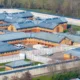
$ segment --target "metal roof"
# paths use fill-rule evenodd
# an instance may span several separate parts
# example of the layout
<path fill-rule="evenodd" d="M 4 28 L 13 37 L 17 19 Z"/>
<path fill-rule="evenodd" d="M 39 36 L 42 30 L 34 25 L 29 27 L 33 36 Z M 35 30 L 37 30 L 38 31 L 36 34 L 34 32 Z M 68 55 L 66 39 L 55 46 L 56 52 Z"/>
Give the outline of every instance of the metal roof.
<path fill-rule="evenodd" d="M 58 23 L 56 24 L 66 23 L 67 22 L 64 18 L 58 17 L 54 18 L 47 18 L 46 21 L 51 22 Z"/>
<path fill-rule="evenodd" d="M 14 40 L 23 39 L 29 37 L 28 34 L 23 33 L 25 32 L 10 32 L 12 33 L 1 34 L 0 37 L 0 41 L 9 41 Z"/>
<path fill-rule="evenodd" d="M 57 25 L 68 22 L 63 18 L 49 18 L 42 21 L 42 22 L 38 24 L 39 27 L 43 28 L 54 29 Z"/>
<path fill-rule="evenodd" d="M 4 26 L 2 27 L 7 26 L 7 28 L 10 24 L 11 23 L 3 23 L 5 24 L 0 24 L 0 27 Z"/>
<path fill-rule="evenodd" d="M 16 60 L 18 61 L 14 61 L 10 63 L 9 63 L 5 65 L 12 68 L 16 68 L 25 66 L 29 66 L 33 63 L 29 61 L 20 60 Z"/>
<path fill-rule="evenodd" d="M 5 43 L 1 42 L 0 43 L 0 54 L 5 53 L 3 52 L 8 52 L 13 51 L 20 50 L 20 48 L 16 48 L 16 47 L 10 44 L 3 42 Z"/>
<path fill-rule="evenodd" d="M 4 20 L 6 16 L 4 13 L 0 13 L 0 20 Z"/>
<path fill-rule="evenodd" d="M 79 58 L 80 54 L 80 47 L 78 48 L 72 49 L 65 52 L 67 54 L 74 56 L 78 56 Z"/>
<path fill-rule="evenodd" d="M 67 38 L 74 42 L 76 42 L 80 43 L 80 36 L 68 34 L 66 33 L 54 33 L 40 32 L 36 33 L 32 32 L 27 33 L 21 32 L 8 32 L 10 33 L 2 34 L 0 36 L 0 41 L 5 41 L 5 42 L 9 41 L 22 39 L 27 38 L 32 38 L 39 39 L 43 40 L 57 43 L 61 42 L 64 38 Z"/>
<path fill-rule="evenodd" d="M 25 20 L 27 21 L 17 23 L 11 24 L 14 26 L 15 26 L 16 29 L 21 29 L 28 28 L 32 28 L 36 26 L 36 24 L 31 20 Z"/>
<path fill-rule="evenodd" d="M 65 36 L 52 33 L 43 32 L 40 32 L 36 33 L 25 33 L 30 35 L 30 38 L 34 38 L 43 40 L 53 42 L 58 43 L 64 39 L 65 37 Z"/>
<path fill-rule="evenodd" d="M 66 21 L 60 18 L 49 18 L 47 19 L 41 20 L 37 20 L 31 21 L 33 20 L 27 20 L 23 22 L 16 23 L 12 24 L 16 27 L 16 29 L 29 28 L 38 27 L 42 28 L 53 29 L 58 25 L 66 22 Z"/>
<path fill-rule="evenodd" d="M 49 22 L 45 20 L 45 21 L 42 22 L 38 24 L 38 27 L 42 28 L 53 29 L 58 25 L 59 25 L 59 24 L 52 22 L 49 21 Z"/>
<path fill-rule="evenodd" d="M 62 35 L 68 38 L 72 41 L 75 42 L 79 42 L 80 44 L 80 36 L 79 35 L 75 35 L 67 33 L 59 33 L 57 34 Z"/>
<path fill-rule="evenodd" d="M 14 17 L 16 18 L 7 16 L 4 20 L 5 22 L 12 23 L 24 22 L 26 19 L 20 18 Z"/>
<path fill-rule="evenodd" d="M 32 13 L 28 11 L 24 11 L 26 12 L 22 12 L 12 13 L 9 14 L 12 15 L 13 17 L 24 18 L 33 17 Z"/>

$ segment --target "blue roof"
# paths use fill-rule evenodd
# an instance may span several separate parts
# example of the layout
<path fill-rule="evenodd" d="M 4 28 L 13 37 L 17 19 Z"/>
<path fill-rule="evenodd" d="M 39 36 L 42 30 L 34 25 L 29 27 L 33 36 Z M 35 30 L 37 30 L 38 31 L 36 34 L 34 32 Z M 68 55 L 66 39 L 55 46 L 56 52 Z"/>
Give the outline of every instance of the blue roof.
<path fill-rule="evenodd" d="M 59 24 L 63 23 L 67 23 L 67 22 L 64 18 L 58 17 L 56 18 L 50 18 L 46 19 L 46 21 L 51 22 L 53 22 Z"/>
<path fill-rule="evenodd" d="M 25 22 L 21 22 L 12 24 L 14 26 L 15 26 L 16 29 L 21 29 L 28 28 L 32 28 L 36 26 L 34 22 L 31 20 L 26 20 Z"/>
<path fill-rule="evenodd" d="M 67 38 L 74 42 L 76 42 L 80 43 L 80 36 L 73 35 L 65 33 L 55 33 L 57 34 L 53 33 L 41 32 L 36 33 L 32 32 L 31 33 L 17 32 L 8 32 L 10 33 L 2 34 L 0 36 L 0 41 L 5 41 L 5 42 L 9 41 L 22 39 L 27 38 L 32 38 L 39 39 L 52 42 L 59 43 L 65 38 Z"/>
<path fill-rule="evenodd" d="M 4 26 L 2 27 L 7 26 L 7 28 L 10 24 L 11 23 L 3 23 L 5 24 L 0 24 L 0 27 Z"/>
<path fill-rule="evenodd" d="M 61 23 L 65 23 L 66 21 L 64 19 L 58 18 L 47 18 L 49 19 L 41 20 L 37 20 L 31 21 L 33 20 L 27 20 L 23 22 L 14 23 L 13 25 L 17 28 L 16 29 L 30 28 L 38 27 L 42 28 L 53 29 L 58 25 Z"/>
<path fill-rule="evenodd" d="M 11 31 L 5 30 L 0 30 L 0 32 L 9 33 L 11 33 Z"/>
<path fill-rule="evenodd" d="M 64 18 L 58 17 L 60 18 L 49 18 L 44 20 L 40 23 L 38 25 L 39 27 L 44 28 L 53 29 L 58 25 L 63 23 L 67 23 L 67 22 Z"/>
<path fill-rule="evenodd" d="M 10 32 L 12 33 L 1 34 L 0 37 L 0 41 L 9 41 L 14 40 L 23 39 L 31 36 L 27 36 L 29 35 L 24 33 L 25 32 Z"/>
<path fill-rule="evenodd" d="M 13 13 L 9 13 L 10 16 L 20 18 L 24 18 L 33 17 L 32 13 L 28 11 L 24 11 L 26 12 L 21 12 Z"/>
<path fill-rule="evenodd" d="M 36 33 L 27 33 L 25 34 L 29 34 L 30 38 L 40 39 L 43 40 L 53 42 L 58 43 L 62 41 L 65 37 L 65 36 L 52 33 L 43 32 L 40 32 Z"/>
<path fill-rule="evenodd" d="M 10 63 L 6 64 L 6 66 L 13 68 L 24 67 L 25 66 L 29 66 L 33 63 L 29 61 L 20 60 L 16 60 L 18 61 L 14 61 Z"/>
<path fill-rule="evenodd" d="M 80 36 L 67 33 L 59 33 L 57 34 L 62 35 L 68 38 L 72 41 L 75 42 L 79 42 L 80 44 Z"/>
<path fill-rule="evenodd" d="M 72 49 L 65 52 L 67 54 L 74 56 L 78 56 L 79 58 L 80 54 L 80 47 L 78 48 Z"/>
<path fill-rule="evenodd" d="M 42 22 L 37 25 L 41 28 L 53 29 L 58 25 L 60 24 L 58 24 L 53 22 L 47 21 L 46 20 Z"/>
<path fill-rule="evenodd" d="M 20 48 L 16 48 L 16 47 L 10 44 L 4 42 L 0 42 L 0 54 L 7 52 L 13 51 L 20 50 Z"/>
<path fill-rule="evenodd" d="M 4 20 L 6 16 L 4 13 L 0 13 L 0 20 Z"/>
<path fill-rule="evenodd" d="M 16 18 L 7 16 L 4 20 L 5 22 L 12 23 L 24 22 L 26 19 L 20 18 L 14 17 Z"/>

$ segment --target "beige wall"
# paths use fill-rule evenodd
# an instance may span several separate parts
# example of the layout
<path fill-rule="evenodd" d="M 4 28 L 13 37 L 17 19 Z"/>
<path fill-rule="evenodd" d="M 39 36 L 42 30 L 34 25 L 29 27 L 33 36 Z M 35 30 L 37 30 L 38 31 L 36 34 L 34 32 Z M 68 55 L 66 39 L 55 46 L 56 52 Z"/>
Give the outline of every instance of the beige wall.
<path fill-rule="evenodd" d="M 70 39 L 66 38 L 62 40 L 61 43 L 62 44 L 64 44 L 71 45 L 72 41 Z"/>
<path fill-rule="evenodd" d="M 6 72 L 8 70 L 12 70 L 13 68 L 6 66 L 5 68 Z"/>
<path fill-rule="evenodd" d="M 12 25 L 11 24 L 8 28 L 9 31 L 13 31 L 16 32 L 17 31 L 15 27 Z"/>

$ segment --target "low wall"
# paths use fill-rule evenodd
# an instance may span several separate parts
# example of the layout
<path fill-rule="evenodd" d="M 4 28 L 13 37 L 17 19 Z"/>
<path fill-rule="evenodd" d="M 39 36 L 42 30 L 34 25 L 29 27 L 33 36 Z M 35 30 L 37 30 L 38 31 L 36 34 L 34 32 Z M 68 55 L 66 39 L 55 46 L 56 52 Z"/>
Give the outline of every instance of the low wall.
<path fill-rule="evenodd" d="M 16 76 L 21 77 L 21 75 L 27 71 L 28 71 L 33 75 L 31 76 L 35 76 L 48 73 L 51 72 L 59 72 L 67 70 L 76 69 L 77 67 L 77 70 L 80 66 L 80 60 L 75 60 L 73 61 L 69 61 L 58 63 L 48 65 L 48 64 L 38 66 L 34 66 L 27 68 L 26 68 L 15 70 L 3 72 L 0 72 L 0 80 L 4 80 L 2 79 L 6 76 L 9 78 L 6 80 L 10 80 L 12 76 Z"/>

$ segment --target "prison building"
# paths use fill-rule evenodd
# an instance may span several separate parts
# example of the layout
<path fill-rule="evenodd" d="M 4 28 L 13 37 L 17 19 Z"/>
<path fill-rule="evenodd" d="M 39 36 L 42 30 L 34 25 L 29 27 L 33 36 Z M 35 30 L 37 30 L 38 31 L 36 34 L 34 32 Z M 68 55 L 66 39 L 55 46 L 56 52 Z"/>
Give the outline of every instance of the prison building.
<path fill-rule="evenodd" d="M 72 59 L 76 59 L 80 58 L 80 47 L 78 48 L 72 49 L 65 52 L 64 55 L 64 59 L 66 60 L 69 59 L 67 60 Z"/>
<path fill-rule="evenodd" d="M 32 62 L 30 61 L 18 60 L 16 61 L 14 61 L 9 63 L 5 65 L 5 67 L 6 65 L 5 70 L 11 70 L 19 68 L 27 67 L 32 65 Z"/>
<path fill-rule="evenodd" d="M 61 44 L 74 45 L 79 45 L 80 43 L 80 36 L 68 34 L 60 33 L 51 33 L 43 32 L 40 32 L 36 33 L 25 33 L 31 37 L 29 38 L 27 38 L 27 42 L 25 43 L 34 44 L 40 44 L 50 47 L 57 46 Z"/>
<path fill-rule="evenodd" d="M 59 18 L 51 18 L 47 19 L 43 21 L 38 24 L 39 30 L 43 32 L 43 31 L 46 32 L 62 32 L 67 29 L 67 21 L 62 19 L 62 20 Z"/>
<path fill-rule="evenodd" d="M 33 21 L 29 20 L 27 20 L 23 22 L 14 23 L 8 27 L 9 32 L 10 31 L 17 32 L 17 31 L 22 32 L 34 32 L 34 27 L 35 29 L 36 25 Z"/>
<path fill-rule="evenodd" d="M 71 40 L 71 45 L 80 45 L 80 36 L 79 35 L 75 35 L 67 33 L 57 33 L 58 35 L 62 35 Z M 66 44 L 65 42 L 64 44 Z M 68 41 L 67 42 L 68 44 Z"/>
<path fill-rule="evenodd" d="M 20 48 L 16 48 L 16 47 L 10 44 L 4 42 L 0 42 L 0 56 L 6 56 L 10 55 L 19 54 Z"/>
<path fill-rule="evenodd" d="M 16 31 L 29 32 L 62 32 L 68 28 L 65 29 L 65 26 L 62 26 L 65 24 L 67 28 L 67 24 L 66 21 L 60 21 L 60 18 L 59 20 L 57 19 L 58 20 L 54 19 L 45 19 L 47 20 L 38 21 L 40 20 L 36 21 L 38 20 L 35 21 L 27 20 L 24 22 L 15 23 L 9 26 L 8 29 L 8 30 L 16 32 Z"/>
<path fill-rule="evenodd" d="M 18 43 L 28 45 L 29 44 L 34 45 L 35 44 L 39 44 L 44 45 L 50 47 L 52 47 L 57 46 L 61 44 L 74 45 L 80 44 L 80 37 L 75 35 L 76 36 L 68 34 L 64 35 L 59 33 L 60 34 L 56 33 L 58 34 L 44 32 L 40 32 L 36 33 L 32 32 L 27 33 L 21 32 L 10 32 L 12 33 L 8 32 L 10 33 L 2 34 L 0 36 L 0 41 L 4 42 L 8 42 L 10 44 L 20 44 Z"/>
<path fill-rule="evenodd" d="M 30 39 L 27 39 L 27 43 L 36 44 L 41 44 L 46 46 L 51 47 L 57 46 L 61 44 L 66 44 L 71 45 L 72 43 L 72 41 L 68 38 L 62 35 L 51 33 L 43 32 L 39 32 L 37 33 L 30 33 Z M 27 34 L 27 33 L 26 32 L 26 34 Z"/>
<path fill-rule="evenodd" d="M 26 41 L 26 35 L 28 38 L 28 34 L 27 36 L 24 32 L 8 32 L 10 33 L 2 34 L 0 36 L 0 41 L 4 42 L 8 42 L 10 44 L 16 44 L 23 43 L 23 45 Z"/>

